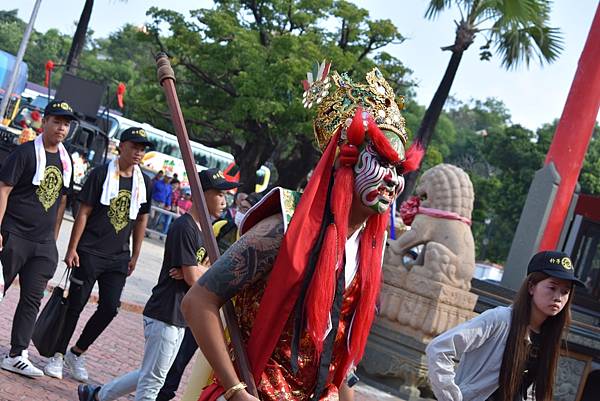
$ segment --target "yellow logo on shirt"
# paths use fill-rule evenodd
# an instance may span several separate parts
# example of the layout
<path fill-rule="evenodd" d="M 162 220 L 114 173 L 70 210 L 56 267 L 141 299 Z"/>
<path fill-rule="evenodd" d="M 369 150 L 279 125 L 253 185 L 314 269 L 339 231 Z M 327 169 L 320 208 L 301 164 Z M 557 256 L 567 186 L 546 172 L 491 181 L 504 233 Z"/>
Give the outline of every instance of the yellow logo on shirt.
<path fill-rule="evenodd" d="M 206 255 L 206 250 L 204 247 L 200 247 L 197 251 L 196 253 L 196 257 L 197 263 L 201 263 L 204 258 Z"/>
<path fill-rule="evenodd" d="M 60 194 L 63 184 L 62 173 L 59 168 L 53 165 L 48 165 L 44 171 L 44 178 L 41 182 L 36 192 L 38 199 L 46 211 L 47 211 L 54 205 Z"/>
<path fill-rule="evenodd" d="M 108 216 L 111 224 L 114 227 L 116 235 L 124 228 L 129 224 L 129 213 L 131 198 L 131 192 L 128 190 L 120 190 L 118 194 L 115 198 L 111 199 L 108 212 Z"/>

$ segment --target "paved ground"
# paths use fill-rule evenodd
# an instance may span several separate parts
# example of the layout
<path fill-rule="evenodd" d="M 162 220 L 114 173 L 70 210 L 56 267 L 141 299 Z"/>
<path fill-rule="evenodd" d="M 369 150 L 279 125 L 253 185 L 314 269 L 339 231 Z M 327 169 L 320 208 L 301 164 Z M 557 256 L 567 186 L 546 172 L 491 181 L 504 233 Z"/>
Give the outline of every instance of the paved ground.
<path fill-rule="evenodd" d="M 108 328 L 87 353 L 87 363 L 91 383 L 102 383 L 135 369 L 139 366 L 143 349 L 143 339 L 141 307 L 148 299 L 160 271 L 163 250 L 161 241 L 157 239 L 145 239 L 136 271 L 128 280 L 123 293 L 123 308 Z M 14 401 L 19 400 L 34 401 L 76 401 L 77 382 L 67 375 L 62 381 L 46 377 L 37 379 L 31 379 L 0 370 L 0 401 Z M 8 351 L 12 319 L 18 298 L 19 287 L 11 288 L 0 305 L 0 356 L 5 355 Z M 398 399 L 359 382 L 356 388 L 356 401 L 394 401 Z M 60 258 L 64 257 L 72 225 L 72 219 L 68 215 L 63 223 L 58 244 Z M 95 304 L 87 304 L 74 337 L 78 336 L 84 324 L 95 309 Z M 37 367 L 43 367 L 47 361 L 39 355 L 33 345 L 29 347 L 30 358 Z M 51 283 L 57 283 L 65 265 L 61 263 Z M 180 389 L 185 388 L 192 362 L 184 376 Z M 123 399 L 133 400 L 133 396 Z M 181 391 L 176 400 L 181 396 Z"/>
<path fill-rule="evenodd" d="M 128 372 L 137 368 L 141 359 L 144 341 L 142 327 L 142 315 L 135 312 L 121 311 L 105 332 L 98 339 L 87 353 L 87 363 L 91 383 L 103 383 L 117 376 Z M 0 369 L 0 401 L 77 401 L 76 391 L 78 383 L 67 375 L 65 379 L 59 380 L 47 377 L 32 379 L 20 376 Z M 8 352 L 12 317 L 18 300 L 18 286 L 9 290 L 0 307 L 0 354 L 4 355 Z M 40 357 L 33 345 L 29 347 L 30 358 L 35 365 L 41 368 L 46 364 L 46 358 Z M 95 305 L 89 304 L 81 315 L 84 323 L 94 311 Z M 79 335 L 82 328 L 80 323 L 74 337 Z M 133 400 L 133 396 L 125 399 Z M 185 380 L 187 384 L 187 372 Z"/>

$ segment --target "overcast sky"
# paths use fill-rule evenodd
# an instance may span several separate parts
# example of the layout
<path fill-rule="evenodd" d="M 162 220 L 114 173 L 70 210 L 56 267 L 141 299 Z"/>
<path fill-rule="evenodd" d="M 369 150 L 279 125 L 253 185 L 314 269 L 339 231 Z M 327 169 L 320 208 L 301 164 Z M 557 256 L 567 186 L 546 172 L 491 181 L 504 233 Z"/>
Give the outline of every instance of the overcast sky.
<path fill-rule="evenodd" d="M 505 102 L 512 115 L 512 121 L 533 129 L 560 116 L 595 12 L 599 4 L 598 0 L 555 0 L 550 24 L 561 28 L 564 38 L 564 50 L 558 61 L 549 65 L 540 66 L 536 64 L 509 71 L 503 70 L 497 57 L 488 62 L 479 61 L 478 49 L 483 43 L 480 38 L 464 55 L 451 92 L 453 96 L 461 100 L 480 99 L 495 97 Z M 376 19 L 389 18 L 407 39 L 403 44 L 389 46 L 385 50 L 397 57 L 414 71 L 413 78 L 418 82 L 417 99 L 420 103 L 427 105 L 439 83 L 451 53 L 441 51 L 439 47 L 451 44 L 454 37 L 454 13 L 445 12 L 434 21 L 423 19 L 428 2 L 423 0 L 354 0 L 358 5 L 369 10 L 371 17 Z M 212 2 L 205 0 L 130 0 L 126 1 L 110 0 L 96 0 L 90 25 L 98 37 L 106 36 L 126 23 L 141 25 L 148 20 L 144 13 L 150 6 L 174 9 L 188 16 L 189 10 L 210 6 Z M 65 33 L 73 34 L 85 0 L 43 0 L 35 26 L 40 32 L 54 27 Z M 5 2 L 0 8 L 7 9 L 19 7 L 19 17 L 28 21 L 35 0 L 18 0 L 7 6 Z"/>

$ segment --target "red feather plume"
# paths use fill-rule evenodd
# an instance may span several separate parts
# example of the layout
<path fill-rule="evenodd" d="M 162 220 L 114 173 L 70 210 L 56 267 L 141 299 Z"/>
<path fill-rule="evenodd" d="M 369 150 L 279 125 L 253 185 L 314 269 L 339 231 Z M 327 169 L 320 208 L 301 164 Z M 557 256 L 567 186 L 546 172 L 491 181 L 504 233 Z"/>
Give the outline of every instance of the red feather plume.
<path fill-rule="evenodd" d="M 425 151 L 420 142 L 414 142 L 407 151 L 405 156 L 405 160 L 401 162 L 402 170 L 403 174 L 409 173 L 418 169 L 424 156 Z"/>

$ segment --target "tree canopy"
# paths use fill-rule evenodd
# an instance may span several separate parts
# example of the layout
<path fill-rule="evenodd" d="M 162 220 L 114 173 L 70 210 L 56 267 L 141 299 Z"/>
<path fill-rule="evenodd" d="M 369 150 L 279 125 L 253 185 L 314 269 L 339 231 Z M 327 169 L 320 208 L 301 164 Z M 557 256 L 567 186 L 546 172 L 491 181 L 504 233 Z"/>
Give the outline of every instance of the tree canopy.
<path fill-rule="evenodd" d="M 293 188 L 318 160 L 318 153 L 313 144 L 310 114 L 301 105 L 302 88 L 301 83 L 315 61 L 331 60 L 335 69 L 350 72 L 357 79 L 363 79 L 366 72 L 377 64 L 389 76 L 398 93 L 407 92 L 413 84 L 407 79 L 410 72 L 399 60 L 379 49 L 393 42 L 400 42 L 404 39 L 390 20 L 371 20 L 367 11 L 347 1 L 318 0 L 293 2 L 283 1 L 216 1 L 214 8 L 191 11 L 189 18 L 174 11 L 152 8 L 147 13 L 155 20 L 150 29 L 154 42 L 171 56 L 178 81 L 178 92 L 189 129 L 193 136 L 209 146 L 225 146 L 231 151 L 241 169 L 241 180 L 247 189 L 254 188 L 256 168 L 269 161 L 276 167 L 279 184 Z M 166 116 L 165 106 L 148 103 L 139 109 L 140 113 Z M 154 99 L 159 88 L 153 85 L 146 87 L 146 98 Z"/>

